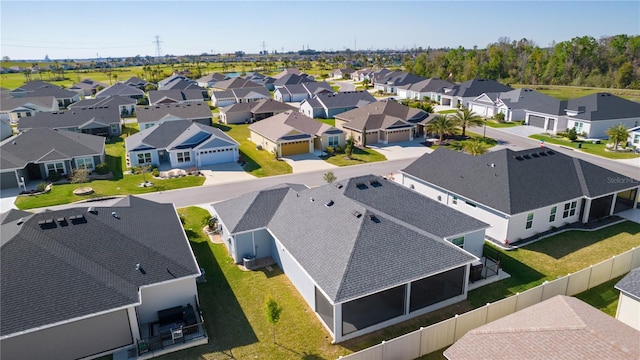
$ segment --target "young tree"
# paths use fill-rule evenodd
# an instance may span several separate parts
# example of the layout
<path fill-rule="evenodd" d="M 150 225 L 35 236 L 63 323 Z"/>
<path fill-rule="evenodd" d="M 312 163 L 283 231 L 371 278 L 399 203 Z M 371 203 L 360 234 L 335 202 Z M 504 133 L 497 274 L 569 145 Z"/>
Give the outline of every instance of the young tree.
<path fill-rule="evenodd" d="M 84 183 L 89 181 L 89 177 L 90 171 L 89 169 L 77 168 L 79 169 L 74 169 L 71 176 L 71 183 Z"/>
<path fill-rule="evenodd" d="M 333 172 L 334 171 L 327 171 L 329 172 L 325 173 L 323 177 L 326 182 L 328 183 L 332 183 L 337 180 L 337 178 Z"/>
<path fill-rule="evenodd" d="M 456 122 L 446 115 L 436 115 L 426 126 L 426 130 L 430 133 L 439 135 L 439 144 L 442 144 L 445 135 L 451 135 L 456 134 L 458 130 Z"/>
<path fill-rule="evenodd" d="M 466 136 L 466 128 L 470 126 L 478 126 L 483 125 L 483 119 L 478 115 L 468 108 L 463 108 L 458 110 L 452 117 L 454 121 L 462 128 L 462 136 Z"/>
<path fill-rule="evenodd" d="M 345 154 L 347 158 L 350 158 L 353 152 L 353 149 L 355 141 L 352 135 L 347 141 L 345 147 Z"/>
<path fill-rule="evenodd" d="M 274 345 L 276 342 L 275 337 L 276 335 L 275 330 L 275 326 L 279 321 L 282 310 L 282 308 L 272 297 L 268 297 L 265 304 L 265 313 L 268 323 L 272 324 L 273 332 L 273 339 Z"/>
<path fill-rule="evenodd" d="M 614 145 L 614 150 L 617 150 L 620 143 L 626 144 L 629 135 L 626 127 L 622 124 L 618 124 L 606 130 L 606 134 L 609 135 L 609 139 Z"/>
<path fill-rule="evenodd" d="M 136 172 L 138 172 L 142 173 L 143 177 L 143 181 L 146 185 L 147 182 L 146 177 L 146 173 L 150 172 L 152 168 L 152 165 L 149 163 L 144 163 L 146 164 L 141 164 L 135 167 L 134 168 Z"/>

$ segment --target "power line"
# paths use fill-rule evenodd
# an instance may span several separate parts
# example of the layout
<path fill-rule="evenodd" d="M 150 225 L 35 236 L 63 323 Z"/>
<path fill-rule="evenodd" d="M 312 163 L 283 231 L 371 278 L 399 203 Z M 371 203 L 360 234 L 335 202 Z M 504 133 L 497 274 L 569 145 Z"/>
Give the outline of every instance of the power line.
<path fill-rule="evenodd" d="M 154 40 L 156 52 L 156 56 L 158 59 L 162 57 L 162 53 L 160 37 L 157 34 L 155 37 L 155 42 Z"/>

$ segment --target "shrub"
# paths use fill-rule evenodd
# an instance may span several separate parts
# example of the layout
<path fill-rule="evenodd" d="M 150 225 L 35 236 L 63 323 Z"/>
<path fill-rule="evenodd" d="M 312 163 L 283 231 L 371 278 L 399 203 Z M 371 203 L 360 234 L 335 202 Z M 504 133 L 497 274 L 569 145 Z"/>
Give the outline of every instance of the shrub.
<path fill-rule="evenodd" d="M 109 169 L 107 164 L 105 163 L 101 163 L 97 165 L 96 164 L 95 170 L 97 174 L 102 175 L 109 173 Z"/>
<path fill-rule="evenodd" d="M 71 183 L 84 183 L 89 181 L 89 177 L 90 171 L 89 169 L 84 169 L 78 168 L 80 169 L 74 169 L 72 174 L 71 177 Z"/>
<path fill-rule="evenodd" d="M 577 132 L 575 128 L 572 128 L 568 130 L 567 135 L 568 139 L 572 141 L 573 141 L 577 140 L 578 136 Z"/>
<path fill-rule="evenodd" d="M 49 181 L 53 182 L 57 181 L 61 179 L 61 174 L 54 170 L 50 170 L 52 171 L 49 171 L 47 178 Z"/>
<path fill-rule="evenodd" d="M 159 177 L 160 173 L 159 175 L 159 169 L 156 167 L 154 167 L 152 171 L 152 175 L 155 177 Z"/>
<path fill-rule="evenodd" d="M 495 119 L 499 122 L 502 123 L 505 121 L 505 114 L 503 113 L 498 113 L 494 115 Z"/>
<path fill-rule="evenodd" d="M 45 182 L 41 182 L 37 184 L 36 189 L 39 192 L 43 192 L 45 189 L 47 185 Z"/>
<path fill-rule="evenodd" d="M 326 149 L 327 154 L 330 156 L 331 156 L 335 155 L 336 151 L 335 147 L 331 146 L 327 146 Z"/>

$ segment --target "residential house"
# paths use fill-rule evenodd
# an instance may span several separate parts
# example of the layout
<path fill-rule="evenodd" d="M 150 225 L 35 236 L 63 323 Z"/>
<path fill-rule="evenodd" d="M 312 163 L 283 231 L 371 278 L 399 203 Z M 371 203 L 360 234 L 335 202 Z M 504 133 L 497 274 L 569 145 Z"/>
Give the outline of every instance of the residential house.
<path fill-rule="evenodd" d="M 206 100 L 208 96 L 203 94 L 202 90 L 198 89 L 186 89 L 184 90 L 153 90 L 148 92 L 148 96 L 150 105 L 154 105 L 178 103 L 181 104 L 187 103 L 202 102 Z"/>
<path fill-rule="evenodd" d="M 470 265 L 482 255 L 484 230 L 488 225 L 377 176 L 369 175 L 344 180 L 311 189 L 298 185 L 283 185 L 248 194 L 212 205 L 214 216 L 218 219 L 220 234 L 234 262 L 243 262 L 245 258 L 272 257 L 289 279 L 332 337 L 334 342 L 341 342 L 441 308 L 466 299 Z"/>
<path fill-rule="evenodd" d="M 275 153 L 280 157 L 291 155 L 302 154 L 314 152 L 314 150 L 325 151 L 328 146 L 345 146 L 345 135 L 343 131 L 327 124 L 317 121 L 302 114 L 295 110 L 289 110 L 252 124 L 249 127 L 251 141 L 263 149 L 267 151 Z"/>
<path fill-rule="evenodd" d="M 206 88 L 212 88 L 217 82 L 230 79 L 226 75 L 218 73 L 212 73 L 207 75 L 206 75 L 196 80 L 198 85 L 201 87 Z"/>
<path fill-rule="evenodd" d="M 544 109 L 548 109 L 557 116 L 560 105 L 560 100 L 528 88 L 518 88 L 507 92 L 491 93 L 484 93 L 467 102 L 468 108 L 478 115 L 484 118 L 492 118 L 499 113 L 503 113 L 507 122 L 522 120 L 526 119 L 526 111 L 535 112 Z M 547 123 L 550 130 L 554 129 L 558 126 L 562 126 L 563 123 L 554 119 Z M 566 120 L 563 125 L 566 127 Z"/>
<path fill-rule="evenodd" d="M 355 70 L 351 68 L 340 68 L 334 70 L 329 73 L 329 76 L 335 79 L 350 79 L 352 74 L 356 71 Z"/>
<path fill-rule="evenodd" d="M 337 128 L 345 131 L 347 138 L 353 137 L 357 144 L 371 144 L 382 143 L 386 144 L 396 142 L 411 141 L 418 134 L 416 125 L 427 118 L 429 114 L 423 110 L 409 107 L 393 101 L 386 100 L 384 101 L 377 101 L 349 111 L 339 114 L 335 116 L 335 124 Z"/>
<path fill-rule="evenodd" d="M 332 118 L 339 114 L 368 104 L 377 101 L 368 91 L 351 91 L 349 92 L 325 93 L 320 93 L 309 99 L 303 100 L 300 105 L 300 111 L 308 117 L 317 118 Z"/>
<path fill-rule="evenodd" d="M 48 97 L 52 96 L 57 100 L 59 108 L 64 108 L 71 104 L 80 100 L 80 95 L 77 93 L 43 81 L 37 80 L 30 81 L 15 89 L 10 92 L 10 96 L 14 98 L 23 98 L 27 97 L 31 98 L 40 97 Z"/>
<path fill-rule="evenodd" d="M 147 85 L 148 85 L 152 84 L 148 82 L 147 81 L 134 76 L 133 76 L 123 82 L 122 83 L 126 85 L 134 87 L 144 91 L 146 90 Z"/>
<path fill-rule="evenodd" d="M 204 102 L 193 102 L 195 103 L 171 104 L 166 104 L 150 106 L 137 106 L 137 120 L 140 130 L 148 129 L 165 121 L 180 120 L 186 120 L 192 122 L 196 122 L 205 125 L 212 125 L 212 114 L 208 104 Z"/>
<path fill-rule="evenodd" d="M 195 83 L 196 82 L 183 75 L 176 73 L 175 73 L 170 76 L 158 82 L 158 90 L 161 90 L 167 87 L 175 82 L 180 82 L 182 81 L 191 82 Z"/>
<path fill-rule="evenodd" d="M 351 79 L 357 82 L 363 82 L 365 78 L 371 81 L 371 77 L 370 76 L 373 72 L 373 70 L 369 68 L 363 68 L 365 69 L 361 69 L 354 71 L 351 75 Z"/>
<path fill-rule="evenodd" d="M 399 86 L 396 89 L 398 97 L 407 99 L 420 100 L 428 99 L 427 100 L 437 101 L 439 92 L 440 94 L 444 89 L 453 87 L 455 84 L 449 81 L 436 78 L 431 78 L 421 81 Z"/>
<path fill-rule="evenodd" d="M 293 106 L 270 99 L 263 99 L 258 101 L 241 103 L 235 104 L 220 108 L 219 123 L 230 124 L 252 123 L 275 115 L 290 110 L 297 110 Z"/>
<path fill-rule="evenodd" d="M 633 328 L 640 331 L 640 267 L 633 269 L 618 282 L 615 286 L 616 289 L 620 291 L 616 314 L 615 318 Z"/>
<path fill-rule="evenodd" d="M 315 81 L 313 77 L 304 73 L 299 74 L 295 74 L 291 73 L 276 79 L 272 82 L 268 84 L 273 85 L 274 89 L 287 85 L 301 84 Z"/>
<path fill-rule="evenodd" d="M 640 357 L 640 348 L 638 344 L 640 332 L 620 322 L 577 298 L 558 295 L 469 331 L 443 352 L 444 356 L 450 360 L 481 358 L 501 360 L 512 359 L 595 359 L 605 357 L 615 359 L 636 359 Z"/>
<path fill-rule="evenodd" d="M 383 79 L 389 74 L 393 72 L 389 69 L 383 68 L 371 72 L 368 76 L 369 80 L 371 80 L 371 84 L 375 86 L 375 83 L 383 81 Z"/>
<path fill-rule="evenodd" d="M 62 130 L 111 137 L 119 136 L 122 130 L 121 125 L 120 112 L 117 107 L 101 107 L 99 108 L 77 108 L 72 110 L 53 112 L 38 112 L 34 116 L 22 118 L 18 124 L 18 131 L 22 132 L 28 130 L 35 128 L 45 127 L 57 130 Z"/>
<path fill-rule="evenodd" d="M 405 86 L 416 83 L 426 80 L 425 78 L 417 75 L 405 72 L 399 71 L 394 71 L 388 73 L 385 75 L 376 79 L 374 85 L 374 90 L 381 91 L 385 93 L 394 94 L 397 92 L 398 87 Z"/>
<path fill-rule="evenodd" d="M 239 77 L 235 77 L 227 80 L 218 81 L 212 88 L 212 92 L 221 91 L 242 88 L 258 88 L 263 86 L 251 80 L 245 79 Z"/>
<path fill-rule="evenodd" d="M 91 79 L 87 78 L 69 87 L 69 90 L 73 91 L 78 92 L 81 97 L 89 96 L 93 96 L 100 90 L 108 87 L 108 85 L 100 82 L 95 81 Z"/>
<path fill-rule="evenodd" d="M 577 222 L 587 223 L 629 209 L 635 208 L 638 201 L 640 182 L 589 162 L 544 148 L 536 148 L 518 151 L 503 149 L 478 156 L 474 156 L 440 147 L 432 153 L 422 156 L 401 171 L 394 179 L 402 184 L 491 225 L 487 232 L 487 237 L 504 244 L 512 243 L 561 226 Z"/>
<path fill-rule="evenodd" d="M 328 83 L 324 82 L 308 82 L 304 83 L 291 85 L 285 85 L 276 89 L 274 93 L 274 100 L 282 102 L 300 102 L 306 99 L 312 98 L 314 96 L 321 93 L 333 93 L 334 91 Z"/>
<path fill-rule="evenodd" d="M 175 90 L 192 91 L 198 91 L 201 93 L 203 98 L 208 98 L 208 90 L 204 88 L 199 86 L 196 81 L 190 80 L 185 80 L 179 79 L 181 80 L 176 80 L 169 83 L 163 87 L 158 90 L 161 91 Z"/>
<path fill-rule="evenodd" d="M 0 185 L 2 189 L 24 187 L 27 182 L 40 179 L 46 179 L 51 171 L 57 172 L 62 175 L 71 174 L 74 168 L 85 168 L 92 169 L 105 160 L 105 138 L 97 136 L 67 131 L 57 131 L 47 128 L 35 128 L 4 140 L 0 144 Z"/>
<path fill-rule="evenodd" d="M 69 110 L 74 110 L 80 108 L 90 108 L 113 107 L 117 107 L 121 117 L 132 115 L 134 115 L 137 102 L 136 100 L 128 97 L 112 96 L 98 99 L 84 99 L 80 101 L 69 106 Z"/>
<path fill-rule="evenodd" d="M 186 169 L 236 161 L 239 155 L 238 148 L 239 144 L 219 129 L 196 122 L 184 121 L 165 121 L 125 138 L 125 144 L 127 155 L 127 166 L 138 166 L 144 164 L 153 164 L 159 167 Z"/>
<path fill-rule="evenodd" d="M 98 92 L 93 98 L 99 99 L 106 98 L 112 96 L 128 97 L 137 100 L 144 99 L 145 95 L 144 91 L 139 89 L 139 88 L 121 83 L 117 83 Z"/>
<path fill-rule="evenodd" d="M 635 149 L 635 150 L 639 150 L 640 148 L 640 126 L 639 126 L 628 129 L 629 134 L 628 141 L 628 145 Z"/>
<path fill-rule="evenodd" d="M 263 86 L 256 87 L 236 88 L 224 91 L 213 91 L 211 95 L 211 102 L 213 106 L 220 107 L 228 106 L 234 104 L 253 102 L 265 99 L 271 99 L 271 93 Z"/>
<path fill-rule="evenodd" d="M 5 139 L 13 135 L 13 129 L 9 120 L 7 119 L 0 118 L 0 141 Z"/>
<path fill-rule="evenodd" d="M 606 132 L 610 127 L 621 124 L 628 128 L 635 127 L 640 125 L 640 103 L 625 99 L 609 93 L 596 93 L 579 98 L 567 100 L 565 109 L 564 109 L 567 121 L 567 128 L 575 128 L 578 134 L 582 134 L 587 138 L 608 138 Z"/>
<path fill-rule="evenodd" d="M 129 195 L 110 206 L 94 206 L 32 213 L 13 209 L 0 217 L 2 239 L 0 256 L 2 275 L 0 355 L 3 359 L 71 359 L 103 357 L 126 358 L 146 358 L 206 343 L 208 339 L 200 314 L 196 281 L 201 273 L 173 204 L 162 204 Z"/>
<path fill-rule="evenodd" d="M 15 98 L 9 97 L 0 99 L 0 119 L 5 119 L 10 121 L 13 123 L 17 123 L 22 118 L 34 116 L 38 112 L 51 112 L 60 110 L 58 100 L 53 96 L 43 96 L 41 97 L 23 97 Z"/>
<path fill-rule="evenodd" d="M 484 93 L 499 93 L 514 90 L 510 86 L 501 84 L 494 80 L 488 79 L 473 79 L 451 87 L 447 87 L 438 92 L 437 99 L 432 99 L 445 106 L 448 106 L 453 109 L 461 107 L 468 107 L 467 103 L 480 95 Z"/>

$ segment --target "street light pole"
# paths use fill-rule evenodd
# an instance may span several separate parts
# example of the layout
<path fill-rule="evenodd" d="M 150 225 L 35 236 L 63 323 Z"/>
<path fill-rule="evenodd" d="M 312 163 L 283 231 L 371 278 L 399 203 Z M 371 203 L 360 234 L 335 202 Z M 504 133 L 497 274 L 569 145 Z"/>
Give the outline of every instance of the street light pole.
<path fill-rule="evenodd" d="M 486 118 L 482 119 L 484 120 L 483 135 L 483 139 L 486 139 L 486 122 L 487 122 Z"/>

